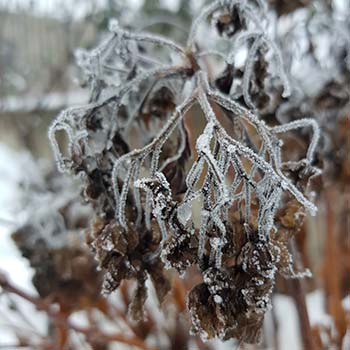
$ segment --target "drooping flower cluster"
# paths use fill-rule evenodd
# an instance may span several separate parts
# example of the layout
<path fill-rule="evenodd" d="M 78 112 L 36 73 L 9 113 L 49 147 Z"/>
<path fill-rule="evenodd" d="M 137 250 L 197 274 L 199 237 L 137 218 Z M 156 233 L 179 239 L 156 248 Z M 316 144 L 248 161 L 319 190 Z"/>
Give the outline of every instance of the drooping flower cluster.
<path fill-rule="evenodd" d="M 124 279 L 136 278 L 138 282 L 132 309 L 133 318 L 142 318 L 142 305 L 146 297 L 145 280 L 150 275 L 161 302 L 170 288 L 163 270 L 173 267 L 182 275 L 189 266 L 196 265 L 203 276 L 203 282 L 193 288 L 187 299 L 194 331 L 206 339 L 214 337 L 225 339 L 234 337 L 249 342 L 258 342 L 265 312 L 269 309 L 276 272 L 297 277 L 304 275 L 293 272 L 292 260 L 287 248 L 288 235 L 283 226 L 291 215 L 302 217 L 305 209 L 314 214 L 316 208 L 303 191 L 308 187 L 299 185 L 300 178 L 306 181 L 319 173 L 313 166 L 315 150 L 319 139 L 319 129 L 314 119 L 300 119 L 283 124 L 268 124 L 260 115 L 261 110 L 267 110 L 281 98 L 288 98 L 291 90 L 278 44 L 268 35 L 269 13 L 264 1 L 217 0 L 206 6 L 194 20 L 185 47 L 155 34 L 134 33 L 120 27 L 116 21 L 111 21 L 109 38 L 91 52 L 80 51 L 77 58 L 91 87 L 90 103 L 85 106 L 70 108 L 59 115 L 48 132 L 59 169 L 80 176 L 83 186 L 83 196 L 93 207 L 96 217 L 88 235 L 88 241 L 101 267 L 105 270 L 104 292 L 113 292 Z M 283 136 L 303 128 L 307 129 L 310 135 L 305 154 L 296 159 L 289 159 L 283 147 Z M 189 119 L 204 120 L 205 127 L 195 139 L 189 125 Z M 202 41 L 209 29 L 204 25 L 209 18 L 217 30 L 208 41 Z M 65 151 L 59 146 L 57 135 L 63 131 L 68 139 Z M 209 68 L 213 58 L 220 59 L 221 73 Z M 246 59 L 243 67 L 237 67 L 237 56 L 246 50 Z"/>

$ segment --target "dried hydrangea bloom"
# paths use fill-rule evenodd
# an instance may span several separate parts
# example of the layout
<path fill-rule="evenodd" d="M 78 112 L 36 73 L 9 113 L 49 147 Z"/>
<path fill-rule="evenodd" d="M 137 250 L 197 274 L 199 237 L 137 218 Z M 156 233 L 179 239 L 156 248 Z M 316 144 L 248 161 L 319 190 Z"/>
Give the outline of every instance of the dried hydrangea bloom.
<path fill-rule="evenodd" d="M 209 3 L 194 19 L 184 46 L 164 37 L 142 32 L 134 33 L 120 27 L 115 20 L 110 25 L 111 35 L 93 51 L 79 53 L 79 60 L 91 88 L 90 104 L 63 111 L 52 124 L 49 133 L 59 169 L 80 176 L 83 186 L 83 195 L 93 208 L 96 216 L 87 240 L 105 273 L 104 292 L 113 292 L 124 279 L 134 278 L 139 282 L 131 312 L 136 319 L 142 317 L 142 304 L 146 297 L 144 282 L 149 275 L 155 285 L 160 303 L 169 288 L 163 270 L 173 267 L 182 275 L 188 267 L 196 265 L 203 277 L 203 282 L 193 288 L 187 299 L 194 332 L 206 339 L 217 337 L 223 339 L 235 338 L 252 343 L 259 341 L 264 314 L 270 308 L 272 292 L 277 272 L 299 276 L 293 272 L 292 260 L 287 248 L 288 235 L 278 233 L 282 225 L 276 214 L 296 202 L 300 216 L 306 210 L 313 214 L 317 209 L 307 197 L 305 188 L 292 178 L 291 173 L 302 172 L 306 182 L 319 172 L 313 168 L 315 150 L 319 139 L 319 127 L 313 119 L 302 119 L 283 124 L 269 124 L 260 115 L 262 110 L 268 110 L 279 99 L 288 98 L 292 91 L 278 44 L 269 36 L 270 14 L 264 1 L 217 0 Z M 283 145 L 283 136 L 305 128 L 310 135 L 306 152 L 297 159 L 288 159 L 288 152 Z M 194 139 L 188 125 L 188 118 L 205 121 L 199 136 Z M 65 152 L 61 151 L 55 135 L 60 131 L 65 132 L 69 140 Z M 243 50 L 249 52 L 243 66 L 237 66 L 236 57 Z M 209 67 L 213 59 L 224 69 L 217 73 Z M 213 32 L 209 40 L 205 40 L 210 27 Z"/>

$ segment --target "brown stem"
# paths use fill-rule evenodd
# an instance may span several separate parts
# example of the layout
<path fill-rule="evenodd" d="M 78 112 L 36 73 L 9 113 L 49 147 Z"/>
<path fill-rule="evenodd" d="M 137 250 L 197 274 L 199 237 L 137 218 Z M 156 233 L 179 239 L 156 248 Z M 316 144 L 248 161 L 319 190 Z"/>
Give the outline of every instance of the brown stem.
<path fill-rule="evenodd" d="M 278 338 L 279 330 L 279 325 L 276 313 L 276 309 L 273 307 L 271 311 L 273 327 L 273 347 L 275 350 L 279 350 L 280 349 L 279 344 Z"/>
<path fill-rule="evenodd" d="M 342 340 L 346 333 L 347 329 L 345 312 L 342 305 L 341 278 L 342 265 L 341 264 L 341 255 L 340 240 L 337 223 L 339 218 L 335 217 L 337 213 L 333 205 L 340 199 L 336 197 L 336 192 L 330 189 L 326 191 L 327 225 L 327 232 L 325 250 L 324 256 L 325 256 L 324 266 L 325 286 L 327 310 L 334 320 L 338 335 L 337 339 L 335 339 L 338 345 L 341 346 Z"/>
<path fill-rule="evenodd" d="M 67 314 L 53 309 L 50 303 L 19 289 L 19 288 L 13 285 L 4 274 L 0 272 L 0 285 L 4 291 L 17 295 L 34 305 L 38 310 L 45 311 L 55 324 L 59 330 L 65 329 L 69 329 L 85 335 L 88 341 L 94 339 L 99 338 L 105 341 L 114 341 L 137 347 L 143 349 L 151 349 L 155 350 L 157 348 L 148 346 L 140 339 L 136 337 L 131 338 L 123 336 L 119 334 L 107 334 L 93 327 L 87 328 L 79 326 L 74 324 L 67 318 Z"/>
<path fill-rule="evenodd" d="M 311 327 L 307 308 L 305 294 L 304 281 L 301 279 L 292 279 L 288 280 L 289 287 L 291 296 L 294 298 L 295 303 L 299 320 L 300 331 L 301 333 L 303 345 L 303 349 L 313 350 L 317 350 L 314 341 Z M 294 238 L 291 238 L 291 251 L 295 261 L 297 262 L 299 270 L 303 269 L 300 255 L 297 250 L 296 245 Z"/>

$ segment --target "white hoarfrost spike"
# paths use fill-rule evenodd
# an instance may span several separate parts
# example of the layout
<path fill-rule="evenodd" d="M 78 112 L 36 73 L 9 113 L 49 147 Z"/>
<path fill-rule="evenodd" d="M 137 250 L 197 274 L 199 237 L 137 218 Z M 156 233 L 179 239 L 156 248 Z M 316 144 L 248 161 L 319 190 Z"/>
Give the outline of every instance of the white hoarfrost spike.
<path fill-rule="evenodd" d="M 198 253 L 198 258 L 201 262 L 205 253 L 205 242 L 207 231 L 207 227 L 210 213 L 204 209 L 201 212 L 201 221 L 199 230 L 199 234 Z"/>
<path fill-rule="evenodd" d="M 126 175 L 120 196 L 119 203 L 118 214 L 117 216 L 118 220 L 122 226 L 126 229 L 127 229 L 127 224 L 125 215 L 125 211 L 129 189 L 129 185 L 130 185 L 133 174 L 134 168 L 134 163 L 130 164 L 130 165 Z"/>
<path fill-rule="evenodd" d="M 252 77 L 254 64 L 257 56 L 257 53 L 261 45 L 263 40 L 261 36 L 258 36 L 255 40 L 253 44 L 248 53 L 248 57 L 245 66 L 243 78 L 243 93 L 244 99 L 246 103 L 250 108 L 255 109 L 255 107 L 250 97 L 249 88 L 250 88 L 251 78 Z"/>
<path fill-rule="evenodd" d="M 140 193 L 139 186 L 135 185 L 138 180 L 140 175 L 141 166 L 141 162 L 140 161 L 136 162 L 134 173 L 133 176 L 134 187 L 133 185 L 133 193 L 136 210 L 137 211 L 136 226 L 139 227 L 141 223 L 142 219 L 142 210 L 141 197 Z"/>
<path fill-rule="evenodd" d="M 192 190 L 197 182 L 201 173 L 202 173 L 204 166 L 205 163 L 203 158 L 199 158 L 201 159 L 196 160 L 189 171 L 186 178 L 186 184 L 188 188 L 188 189 Z"/>

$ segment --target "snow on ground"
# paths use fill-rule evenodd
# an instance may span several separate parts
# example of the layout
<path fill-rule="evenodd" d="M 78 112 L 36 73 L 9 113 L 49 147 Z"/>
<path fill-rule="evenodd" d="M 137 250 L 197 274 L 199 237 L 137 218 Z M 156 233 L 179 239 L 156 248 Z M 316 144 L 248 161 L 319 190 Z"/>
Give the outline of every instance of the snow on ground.
<path fill-rule="evenodd" d="M 302 346 L 301 342 L 300 333 L 298 326 L 298 317 L 296 309 L 292 300 L 290 297 L 283 295 L 278 294 L 274 296 L 274 301 L 275 312 L 278 322 L 278 336 L 279 348 L 285 350 L 302 350 Z"/>
<path fill-rule="evenodd" d="M 27 154 L 20 154 L 0 143 L 0 270 L 6 273 L 11 280 L 18 286 L 30 292 L 35 292 L 31 282 L 32 273 L 28 263 L 20 254 L 16 248 L 10 237 L 11 232 L 16 226 L 16 203 L 18 203 L 19 195 L 17 189 L 17 184 L 22 172 L 26 170 L 22 168 L 23 161 L 30 156 Z M 3 295 L 0 299 L 0 344 L 11 344 L 15 341 L 12 324 L 15 324 L 20 327 L 25 327 L 22 321 L 9 312 L 7 306 L 8 301 Z M 35 327 L 40 331 L 45 329 L 45 316 L 35 312 L 34 308 L 26 302 L 20 302 L 19 305 L 24 314 L 35 321 Z M 19 299 L 12 298 L 17 301 Z"/>
<path fill-rule="evenodd" d="M 33 290 L 31 283 L 31 274 L 29 266 L 26 260 L 21 257 L 10 237 L 11 232 L 16 226 L 16 204 L 19 198 L 17 188 L 17 184 L 24 169 L 21 168 L 22 160 L 30 155 L 23 154 L 19 154 L 1 143 L 0 145 L 0 269 L 6 272 L 19 286 Z"/>

